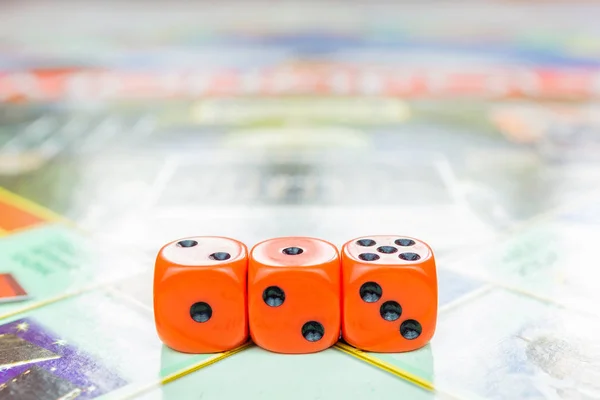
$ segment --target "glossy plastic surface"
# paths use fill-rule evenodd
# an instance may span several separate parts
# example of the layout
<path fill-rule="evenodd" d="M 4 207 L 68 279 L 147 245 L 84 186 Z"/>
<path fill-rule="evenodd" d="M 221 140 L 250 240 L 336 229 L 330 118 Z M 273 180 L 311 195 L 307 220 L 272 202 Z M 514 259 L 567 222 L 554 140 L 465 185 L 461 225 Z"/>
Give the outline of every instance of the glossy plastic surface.
<path fill-rule="evenodd" d="M 334 245 L 320 239 L 301 237 L 285 237 L 272 239 L 259 243 L 251 250 L 249 260 L 248 286 L 249 322 L 251 337 L 256 344 L 265 349 L 275 352 L 292 354 L 317 352 L 325 349 L 336 343 L 340 336 L 341 318 L 341 276 L 339 252 Z"/>
<path fill-rule="evenodd" d="M 344 340 L 350 344 L 365 351 L 382 352 L 403 352 L 417 349 L 427 344 L 434 334 L 436 325 L 438 296 L 436 266 L 433 252 L 427 244 L 417 239 L 404 236 L 380 236 L 359 237 L 344 244 L 341 251 L 343 292 L 342 321 L 342 332 Z"/>
<path fill-rule="evenodd" d="M 168 346 L 178 351 L 190 353 L 209 353 L 226 351 L 242 344 L 248 339 L 247 308 L 247 249 L 244 244 L 233 239 L 221 237 L 189 237 L 166 244 L 159 252 L 156 259 L 154 279 L 154 307 L 156 328 L 161 340 Z"/>

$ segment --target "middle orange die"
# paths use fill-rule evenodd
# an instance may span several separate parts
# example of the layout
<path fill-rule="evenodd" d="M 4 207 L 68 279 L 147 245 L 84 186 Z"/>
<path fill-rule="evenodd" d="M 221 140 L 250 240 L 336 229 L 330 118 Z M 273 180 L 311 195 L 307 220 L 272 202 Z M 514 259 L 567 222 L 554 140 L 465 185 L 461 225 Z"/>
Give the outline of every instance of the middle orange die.
<path fill-rule="evenodd" d="M 296 354 L 318 352 L 334 345 L 340 337 L 341 327 L 341 264 L 338 250 L 335 245 L 319 239 L 304 237 L 283 237 L 264 241 L 254 246 L 250 252 L 248 270 L 248 306 L 250 334 L 254 343 L 267 350 L 279 353 Z"/>

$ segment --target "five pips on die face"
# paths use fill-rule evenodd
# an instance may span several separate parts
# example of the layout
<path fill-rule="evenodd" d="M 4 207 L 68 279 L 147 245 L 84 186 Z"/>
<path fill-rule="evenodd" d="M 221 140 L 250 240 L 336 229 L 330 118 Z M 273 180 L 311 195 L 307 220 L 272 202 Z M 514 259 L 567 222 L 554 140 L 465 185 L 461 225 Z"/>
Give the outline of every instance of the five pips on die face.
<path fill-rule="evenodd" d="M 308 321 L 302 326 L 301 331 L 302 336 L 308 341 L 313 342 L 320 340 L 324 334 L 324 328 L 322 324 L 317 321 Z M 282 305 L 285 300 L 285 294 L 283 290 L 276 286 L 270 286 L 263 291 L 263 300 L 269 307 L 278 307 Z M 199 323 L 207 322 L 212 316 L 212 309 L 208 303 L 204 302 L 196 302 L 190 308 L 190 317 L 195 321 Z M 212 260 L 223 261 L 230 259 L 230 254 L 225 252 L 215 252 L 208 257 Z M 291 256 L 302 254 L 304 250 L 298 247 L 288 247 L 281 250 L 285 254 Z M 178 242 L 176 246 L 187 248 L 193 247 L 197 245 L 197 240 L 183 240 Z"/>
<path fill-rule="evenodd" d="M 366 282 L 361 287 L 359 293 L 364 302 L 371 303 L 378 302 L 382 295 L 382 287 L 375 282 Z M 263 292 L 263 300 L 269 307 L 279 307 L 285 302 L 285 292 L 277 286 L 269 286 Z M 324 326 L 317 321 L 308 321 L 302 326 L 301 333 L 306 340 L 313 342 L 320 340 L 324 334 Z M 196 302 L 190 308 L 190 315 L 193 320 L 200 323 L 207 322 L 212 316 L 212 309 L 207 302 Z M 398 320 L 402 313 L 402 308 L 397 301 L 385 301 L 380 308 L 380 315 L 384 320 L 392 322 Z M 411 340 L 417 338 L 422 332 L 421 324 L 417 320 L 410 319 L 402 322 L 400 326 L 400 334 L 405 338 Z M 398 257 L 407 261 L 415 261 L 420 259 L 419 254 L 412 252 L 401 252 Z M 398 252 L 398 248 L 391 246 L 378 246 L 375 251 L 384 254 L 393 254 Z M 375 261 L 381 257 L 376 253 L 367 252 L 359 254 L 359 258 L 364 261 Z M 223 261 L 227 260 L 231 257 L 229 253 L 223 252 L 216 252 L 209 256 L 212 260 Z M 297 247 L 289 247 L 282 250 L 284 254 L 292 256 L 302 254 L 304 249 Z M 397 239 L 394 243 L 401 247 L 410 247 L 416 243 L 411 239 Z M 377 243 L 371 239 L 361 239 L 356 242 L 359 246 L 368 247 L 374 247 Z M 181 247 L 187 248 L 197 246 L 197 242 L 193 240 L 182 240 L 176 244 Z"/>
<path fill-rule="evenodd" d="M 376 252 L 365 252 L 359 254 L 359 258 L 364 261 L 374 261 L 380 259 L 380 255 L 377 253 L 386 254 L 395 254 L 400 250 L 396 247 L 387 245 L 385 246 L 380 246 L 376 248 Z M 398 256 L 401 259 L 407 261 L 416 261 L 420 259 L 419 254 L 412 252 L 401 252 Z M 395 240 L 394 244 L 400 247 L 409 247 L 415 245 L 415 241 L 411 239 L 402 238 Z M 374 247 L 377 243 L 371 239 L 361 239 L 356 241 L 356 244 L 363 247 Z"/>
<path fill-rule="evenodd" d="M 375 282 L 366 282 L 360 287 L 359 292 L 360 296 L 365 303 L 378 303 L 383 294 L 383 290 L 379 284 Z M 379 310 L 380 315 L 385 321 L 393 322 L 399 319 L 402 313 L 402 307 L 397 301 L 391 300 L 382 303 Z M 412 340 L 417 338 L 422 333 L 422 327 L 420 323 L 412 318 L 401 322 L 399 329 L 400 333 L 405 339 Z M 384 254 L 394 254 L 399 252 L 398 248 L 394 246 L 380 246 L 376 248 L 376 252 L 365 252 L 359 254 L 359 258 L 364 261 L 374 261 L 380 259 L 379 253 Z M 406 261 L 416 261 L 420 259 L 419 254 L 412 252 L 400 252 L 399 258 Z M 415 241 L 411 239 L 402 238 L 394 241 L 394 243 L 401 248 L 410 247 L 415 245 Z M 377 244 L 373 239 L 361 239 L 356 241 L 357 245 L 367 248 L 374 248 Z"/>

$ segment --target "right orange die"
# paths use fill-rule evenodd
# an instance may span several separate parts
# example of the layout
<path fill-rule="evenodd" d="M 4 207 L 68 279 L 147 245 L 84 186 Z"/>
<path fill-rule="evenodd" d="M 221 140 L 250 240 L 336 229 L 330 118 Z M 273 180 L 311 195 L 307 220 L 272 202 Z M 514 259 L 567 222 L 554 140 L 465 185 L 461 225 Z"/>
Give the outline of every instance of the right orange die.
<path fill-rule="evenodd" d="M 430 341 L 436 328 L 438 296 L 436 267 L 433 251 L 426 243 L 414 238 L 403 236 L 369 236 L 355 239 L 344 244 L 341 251 L 342 267 L 342 336 L 347 343 L 362 350 L 382 353 L 411 351 L 424 346 Z"/>

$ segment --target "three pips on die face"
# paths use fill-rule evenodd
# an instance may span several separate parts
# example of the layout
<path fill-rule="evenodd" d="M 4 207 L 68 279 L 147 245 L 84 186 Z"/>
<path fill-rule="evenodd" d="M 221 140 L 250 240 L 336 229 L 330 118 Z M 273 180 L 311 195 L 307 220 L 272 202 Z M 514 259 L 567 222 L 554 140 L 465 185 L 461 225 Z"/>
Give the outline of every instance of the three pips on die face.
<path fill-rule="evenodd" d="M 435 331 L 437 316 L 437 278 L 434 254 L 427 244 L 414 238 L 395 236 L 371 236 L 350 240 L 339 249 L 334 245 L 321 239 L 306 237 L 282 237 L 259 242 L 249 252 L 245 244 L 233 239 L 222 237 L 189 237 L 166 244 L 157 255 L 154 274 L 154 312 L 157 331 L 162 341 L 173 350 L 189 353 L 215 353 L 233 349 L 247 342 L 250 337 L 255 344 L 269 351 L 291 354 L 310 353 L 321 351 L 333 345 L 340 339 L 361 350 L 377 352 L 401 352 L 414 350 L 428 343 Z"/>

